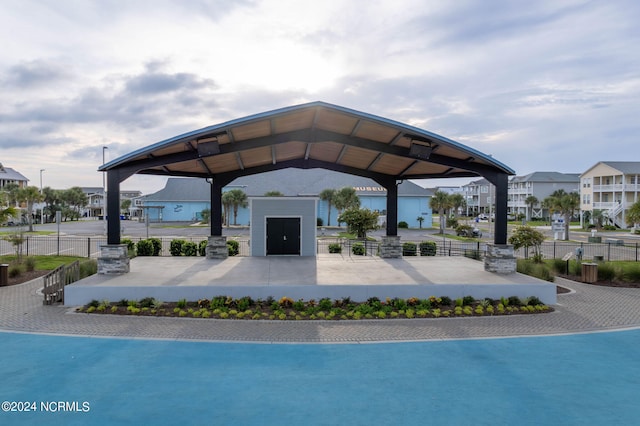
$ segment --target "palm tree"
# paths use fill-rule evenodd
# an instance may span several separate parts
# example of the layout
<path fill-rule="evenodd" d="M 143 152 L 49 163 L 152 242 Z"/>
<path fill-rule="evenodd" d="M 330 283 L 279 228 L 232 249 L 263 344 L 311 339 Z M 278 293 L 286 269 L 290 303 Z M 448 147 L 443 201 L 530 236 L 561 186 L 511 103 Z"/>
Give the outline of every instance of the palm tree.
<path fill-rule="evenodd" d="M 26 202 L 27 208 L 27 219 L 29 227 L 29 232 L 33 232 L 33 215 L 32 213 L 34 204 L 43 200 L 44 196 L 40 192 L 38 188 L 34 186 L 28 186 L 18 190 L 16 195 L 18 202 Z"/>
<path fill-rule="evenodd" d="M 564 240 L 569 240 L 569 227 L 570 221 L 575 212 L 579 208 L 580 202 L 580 198 L 577 192 L 568 193 L 562 189 L 560 189 L 555 191 L 549 196 L 543 202 L 549 207 L 550 211 L 554 211 L 558 213 L 563 217 L 565 230 Z"/>
<path fill-rule="evenodd" d="M 529 208 L 527 211 L 527 221 L 531 220 L 532 218 L 533 213 L 533 209 L 539 202 L 539 201 L 536 196 L 530 195 L 525 199 L 525 203 Z"/>
<path fill-rule="evenodd" d="M 454 210 L 454 214 L 456 218 L 458 217 L 458 213 L 459 209 L 464 209 L 466 206 L 466 201 L 463 195 L 459 193 L 455 193 L 450 195 L 449 196 L 449 204 L 450 204 L 449 208 L 451 208 Z"/>
<path fill-rule="evenodd" d="M 230 202 L 233 209 L 234 221 L 233 225 L 237 225 L 237 215 L 239 207 L 245 208 L 248 204 L 248 198 L 245 192 L 240 189 L 234 189 L 225 193 L 225 195 L 229 194 L 228 197 Z"/>
<path fill-rule="evenodd" d="M 230 224 L 230 212 L 232 208 L 233 202 L 233 194 L 231 194 L 229 190 L 222 195 L 222 196 L 221 200 L 223 208 L 224 225 L 229 226 Z"/>
<path fill-rule="evenodd" d="M 437 190 L 433 195 L 430 200 L 430 206 L 432 210 L 437 210 L 439 214 L 440 228 L 440 234 L 444 234 L 445 222 L 446 221 L 445 212 L 450 206 L 449 195 L 445 192 Z"/>
<path fill-rule="evenodd" d="M 325 189 L 320 192 L 319 197 L 322 200 L 327 202 L 328 208 L 327 226 L 331 226 L 330 222 L 331 216 L 331 211 L 332 205 L 337 194 L 337 191 L 334 189 Z"/>
<path fill-rule="evenodd" d="M 626 214 L 626 220 L 628 225 L 634 227 L 636 226 L 634 225 L 640 224 L 640 201 L 637 201 L 630 207 Z"/>
<path fill-rule="evenodd" d="M 360 208 L 360 200 L 354 188 L 350 187 L 344 187 L 339 190 L 336 193 L 333 201 L 336 208 L 337 208 L 340 214 L 342 211 L 347 210 L 351 208 Z"/>

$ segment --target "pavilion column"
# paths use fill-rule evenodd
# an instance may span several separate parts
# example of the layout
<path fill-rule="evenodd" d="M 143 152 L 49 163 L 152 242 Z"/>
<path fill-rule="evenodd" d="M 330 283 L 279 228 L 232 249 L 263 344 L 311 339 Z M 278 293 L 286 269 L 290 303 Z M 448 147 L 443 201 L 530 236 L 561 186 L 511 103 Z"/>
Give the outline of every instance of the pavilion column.
<path fill-rule="evenodd" d="M 107 196 L 106 200 L 107 204 L 106 216 L 107 224 L 107 244 L 100 246 L 100 254 L 98 258 L 98 274 L 121 274 L 129 272 L 129 264 L 128 249 L 127 244 L 120 244 L 120 188 L 121 176 L 118 169 L 107 171 Z"/>
<path fill-rule="evenodd" d="M 517 263 L 514 250 L 513 245 L 507 244 L 507 235 L 508 231 L 507 216 L 508 194 L 508 176 L 503 173 L 499 173 L 491 178 L 487 177 L 494 185 L 496 190 L 495 203 L 495 219 L 494 244 L 487 244 L 487 250 L 484 261 L 486 271 L 502 274 L 508 274 L 515 273 L 517 269 Z"/>
<path fill-rule="evenodd" d="M 397 234 L 398 212 L 398 188 L 395 179 L 390 179 L 380 183 L 386 188 L 387 192 L 386 205 L 387 203 L 386 226 L 386 235 L 382 237 L 382 241 L 380 247 L 380 258 L 402 258 L 402 250 L 400 238 Z"/>
<path fill-rule="evenodd" d="M 208 238 L 208 243 L 206 249 L 206 255 L 207 259 L 226 259 L 228 256 L 228 249 L 226 243 L 226 237 L 222 236 L 222 195 L 223 183 L 218 179 L 213 179 L 210 184 L 211 185 L 210 200 L 211 209 L 210 216 L 211 234 Z"/>

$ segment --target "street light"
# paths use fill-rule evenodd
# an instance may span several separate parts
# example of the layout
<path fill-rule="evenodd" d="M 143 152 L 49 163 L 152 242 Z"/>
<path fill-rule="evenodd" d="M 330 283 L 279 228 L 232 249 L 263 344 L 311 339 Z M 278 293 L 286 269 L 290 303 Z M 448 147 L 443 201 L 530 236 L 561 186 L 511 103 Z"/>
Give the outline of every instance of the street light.
<path fill-rule="evenodd" d="M 43 184 L 42 173 L 46 170 L 44 169 L 40 169 L 40 193 L 42 196 L 43 192 Z M 41 212 L 40 219 L 40 223 L 43 224 L 44 222 L 44 216 L 43 209 L 44 211 L 44 207 L 41 203 L 41 209 L 40 207 Z"/>

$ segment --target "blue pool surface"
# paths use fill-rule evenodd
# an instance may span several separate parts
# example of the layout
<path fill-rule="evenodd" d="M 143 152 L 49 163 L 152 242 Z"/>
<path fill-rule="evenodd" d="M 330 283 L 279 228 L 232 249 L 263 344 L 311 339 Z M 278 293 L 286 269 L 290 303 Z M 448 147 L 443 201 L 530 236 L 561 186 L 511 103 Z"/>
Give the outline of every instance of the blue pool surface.
<path fill-rule="evenodd" d="M 0 412 L 0 425 L 47 424 L 164 424 L 305 425 L 436 425 L 622 425 L 637 424 L 640 418 L 640 329 L 592 334 L 496 339 L 360 344 L 263 344 L 93 338 L 0 332 L 0 401 L 36 404 L 36 412 Z M 43 412 L 41 403 L 53 410 Z"/>

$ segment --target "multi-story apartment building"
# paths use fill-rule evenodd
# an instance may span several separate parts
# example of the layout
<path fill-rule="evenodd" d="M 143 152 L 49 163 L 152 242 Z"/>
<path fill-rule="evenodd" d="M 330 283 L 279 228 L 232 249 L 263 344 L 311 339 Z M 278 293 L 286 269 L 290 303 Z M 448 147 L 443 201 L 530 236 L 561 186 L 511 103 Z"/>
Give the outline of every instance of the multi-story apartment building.
<path fill-rule="evenodd" d="M 527 175 L 513 177 L 508 184 L 508 211 L 510 215 L 517 216 L 520 214 L 524 214 L 527 220 L 536 219 L 540 219 L 548 217 L 548 212 L 543 209 L 542 205 L 542 201 L 556 191 L 561 189 L 568 193 L 575 192 L 579 192 L 580 180 L 580 174 L 552 172 L 534 172 Z M 527 199 L 532 196 L 539 201 L 531 208 L 531 204 L 527 204 Z"/>
<path fill-rule="evenodd" d="M 592 219 L 594 211 L 600 211 L 606 222 L 621 228 L 627 228 L 626 213 L 630 206 L 640 199 L 640 162 L 608 161 L 603 161 L 597 163 L 580 175 L 580 188 L 581 208 L 582 212 L 589 212 Z"/>
<path fill-rule="evenodd" d="M 490 214 L 493 209 L 494 202 L 493 197 L 495 190 L 494 186 L 487 180 L 483 178 L 469 183 L 462 186 L 462 193 L 466 201 L 466 216 L 475 216 L 479 214 Z"/>

